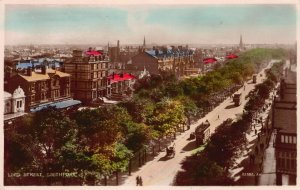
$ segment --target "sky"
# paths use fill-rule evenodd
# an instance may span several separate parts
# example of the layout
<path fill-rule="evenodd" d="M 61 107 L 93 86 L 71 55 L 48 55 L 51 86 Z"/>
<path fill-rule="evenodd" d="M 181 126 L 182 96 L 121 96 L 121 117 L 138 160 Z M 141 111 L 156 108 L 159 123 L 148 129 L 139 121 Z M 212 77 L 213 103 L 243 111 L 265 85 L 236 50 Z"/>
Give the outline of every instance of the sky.
<path fill-rule="evenodd" d="M 296 43 L 296 7 L 292 5 L 279 4 L 275 5 L 266 5 L 262 4 L 256 5 L 251 5 L 234 4 L 230 5 L 125 5 L 121 6 L 115 5 L 111 6 L 91 5 L 5 5 L 5 45 L 32 44 L 106 44 L 108 43 L 115 44 L 119 39 L 121 44 L 142 44 L 145 35 L 147 45 L 152 43 L 161 44 L 235 44 L 239 43 L 240 34 L 242 35 L 244 43 Z"/>

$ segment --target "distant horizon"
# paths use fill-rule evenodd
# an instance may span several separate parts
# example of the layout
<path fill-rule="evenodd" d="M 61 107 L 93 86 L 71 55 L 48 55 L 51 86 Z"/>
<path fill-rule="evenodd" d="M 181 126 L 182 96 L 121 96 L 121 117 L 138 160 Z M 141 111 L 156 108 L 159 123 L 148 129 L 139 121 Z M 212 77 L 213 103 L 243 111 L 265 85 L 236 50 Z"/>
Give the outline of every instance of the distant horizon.
<path fill-rule="evenodd" d="M 56 44 L 36 44 L 31 43 L 27 44 L 6 44 L 3 46 L 32 46 L 30 45 L 37 46 L 70 46 L 74 45 L 85 46 L 89 46 L 89 45 L 97 47 L 98 46 L 106 47 L 107 45 L 108 44 L 92 43 L 85 43 L 87 44 L 82 43 L 78 44 L 80 43 Z M 237 43 L 212 43 L 208 44 L 202 43 L 166 43 L 168 44 L 162 43 L 149 43 L 151 44 L 146 44 L 146 46 L 150 46 L 155 45 L 159 46 L 176 45 L 189 45 L 187 46 L 194 45 L 200 46 L 207 45 L 222 45 L 233 46 L 231 45 L 239 46 L 239 44 Z M 244 46 L 251 45 L 294 45 L 298 42 L 295 41 L 294 43 L 243 43 Z M 129 46 L 136 46 L 134 47 L 142 46 L 142 43 L 139 44 L 135 43 L 126 43 L 124 44 L 120 42 L 120 47 Z M 114 47 L 118 44 L 116 43 L 110 43 L 110 47 Z"/>
<path fill-rule="evenodd" d="M 170 44 L 238 44 L 240 35 L 242 35 L 244 44 L 293 44 L 296 40 L 296 6 L 289 4 L 258 4 L 198 5 L 129 5 L 125 6 L 113 5 L 109 6 L 91 5 L 5 5 L 5 45 L 24 44 L 105 44 L 109 42 L 113 44 L 118 40 L 126 44 L 142 44 L 145 36 L 147 44 L 151 43 Z"/>

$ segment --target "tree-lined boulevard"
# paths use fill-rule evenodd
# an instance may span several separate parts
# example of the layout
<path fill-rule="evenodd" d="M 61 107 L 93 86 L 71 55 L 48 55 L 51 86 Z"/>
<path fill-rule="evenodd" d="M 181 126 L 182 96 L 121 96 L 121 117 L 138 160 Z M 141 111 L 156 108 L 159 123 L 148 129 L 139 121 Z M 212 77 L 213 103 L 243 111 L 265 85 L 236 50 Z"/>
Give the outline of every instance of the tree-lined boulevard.
<path fill-rule="evenodd" d="M 135 185 L 135 179 L 136 175 L 143 177 L 144 185 L 172 185 L 175 176 L 177 172 L 181 170 L 181 164 L 184 159 L 192 154 L 194 149 L 196 149 L 195 142 L 189 140 L 189 136 L 191 132 L 195 131 L 195 129 L 198 125 L 207 120 L 210 122 L 210 127 L 212 134 L 221 123 L 230 118 L 234 120 L 243 113 L 244 107 L 246 104 L 248 99 L 245 98 L 251 90 L 253 90 L 256 84 L 252 83 L 252 80 L 245 82 L 245 87 L 240 88 L 237 92 L 242 94 L 241 97 L 242 101 L 240 106 L 236 107 L 232 106 L 233 102 L 231 97 L 228 98 L 217 107 L 195 123 L 191 125 L 191 128 L 178 136 L 174 142 L 176 146 L 175 147 L 176 157 L 162 161 L 161 160 L 165 155 L 165 151 L 160 154 L 152 161 L 143 166 L 140 170 L 133 174 L 126 180 L 124 185 Z M 265 70 L 271 67 L 276 60 L 272 60 L 268 65 L 268 67 L 262 70 L 258 75 L 257 84 L 261 84 L 266 77 Z M 220 154 L 221 158 L 223 156 Z"/>
<path fill-rule="evenodd" d="M 143 185 L 172 185 L 177 172 L 181 170 L 182 164 L 185 158 L 198 151 L 195 142 L 189 138 L 191 134 L 199 124 L 208 120 L 210 124 L 210 130 L 213 134 L 218 127 L 230 118 L 235 120 L 241 116 L 249 99 L 249 94 L 257 85 L 262 83 L 266 77 L 266 70 L 285 56 L 284 49 L 254 49 L 242 54 L 238 59 L 229 61 L 222 65 L 216 65 L 215 70 L 199 77 L 179 81 L 171 75 L 152 76 L 138 81 L 135 87 L 136 91 L 133 99 L 113 106 L 106 106 L 95 109 L 86 109 L 69 113 L 59 111 L 53 108 L 47 108 L 18 121 L 12 126 L 5 127 L 5 174 L 29 172 L 36 173 L 77 172 L 77 177 L 68 179 L 59 177 L 53 178 L 27 177 L 17 178 L 5 176 L 5 182 L 10 185 L 19 184 L 29 185 L 33 184 L 46 185 L 60 184 L 67 185 L 136 185 L 136 176 L 142 176 Z M 175 155 L 172 159 L 165 157 L 165 147 L 171 144 L 175 145 Z M 236 107 L 231 97 L 233 93 L 241 93 L 241 105 Z M 152 160 L 147 162 L 147 153 L 159 153 Z M 257 73 L 257 84 L 252 83 L 252 74 Z M 141 167 L 133 169 L 134 159 Z M 266 90 L 263 86 L 260 90 Z"/>

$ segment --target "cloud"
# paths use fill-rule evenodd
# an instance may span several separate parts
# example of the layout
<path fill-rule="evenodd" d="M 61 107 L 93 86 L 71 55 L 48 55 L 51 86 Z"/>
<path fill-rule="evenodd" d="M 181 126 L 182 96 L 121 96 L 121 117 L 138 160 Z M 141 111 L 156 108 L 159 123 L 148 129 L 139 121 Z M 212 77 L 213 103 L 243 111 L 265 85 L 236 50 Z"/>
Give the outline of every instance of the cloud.
<path fill-rule="evenodd" d="M 270 14 L 265 18 L 262 10 L 255 15 L 263 18 L 258 21 L 255 19 L 248 21 L 252 18 L 254 13 L 247 9 L 248 13 L 240 9 L 240 13 L 245 15 L 239 19 L 232 18 L 237 13 L 223 13 L 219 16 L 211 15 L 210 10 L 204 9 L 207 13 L 202 12 L 194 7 L 182 7 L 177 12 L 173 8 L 167 7 L 126 5 L 126 6 L 107 6 L 109 9 L 96 9 L 96 11 L 94 6 L 92 11 L 86 6 L 82 6 L 82 10 L 79 6 L 74 6 L 78 9 L 69 12 L 71 20 L 67 17 L 62 15 L 66 13 L 63 6 L 57 6 L 61 9 L 51 9 L 57 14 L 55 18 L 60 18 L 59 23 L 56 20 L 51 22 L 40 22 L 43 24 L 38 24 L 34 21 L 31 25 L 27 23 L 23 25 L 15 22 L 11 22 L 15 28 L 6 28 L 5 35 L 5 44 L 75 44 L 79 43 L 88 44 L 105 44 L 109 42 L 114 45 L 120 39 L 121 45 L 127 43 L 142 44 L 145 35 L 147 44 L 154 43 L 160 44 L 175 43 L 194 43 L 204 44 L 211 43 L 238 43 L 240 34 L 242 34 L 245 43 L 294 43 L 296 36 L 295 26 L 284 21 L 278 24 L 278 20 L 272 20 L 274 14 Z M 110 19 L 106 20 L 99 17 L 108 14 Z M 19 14 L 21 10 L 10 8 L 5 11 L 17 11 Z M 24 24 L 24 21 L 18 17 L 12 17 Z M 18 6 L 17 8 L 26 9 L 27 7 Z M 47 11 L 50 19 L 52 12 Z M 189 8 L 193 9 L 193 13 L 189 12 Z M 248 23 L 243 25 L 238 22 Z M 220 17 L 224 14 L 228 17 Z M 273 23 L 266 26 L 265 23 Z M 80 9 L 79 13 L 75 11 Z M 186 25 L 185 22 L 191 22 Z M 64 19 L 61 18 L 61 14 Z"/>

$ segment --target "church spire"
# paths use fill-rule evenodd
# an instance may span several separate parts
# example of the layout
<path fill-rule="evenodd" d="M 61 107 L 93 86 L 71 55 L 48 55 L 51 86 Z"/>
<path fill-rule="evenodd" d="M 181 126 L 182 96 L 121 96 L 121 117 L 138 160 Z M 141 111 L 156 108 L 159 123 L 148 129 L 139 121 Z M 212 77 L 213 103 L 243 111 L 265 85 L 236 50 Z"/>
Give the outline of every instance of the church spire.
<path fill-rule="evenodd" d="M 242 35 L 240 35 L 240 40 L 239 47 L 242 48 L 243 48 Z"/>
<path fill-rule="evenodd" d="M 145 49 L 146 45 L 145 36 L 144 37 L 143 46 Z"/>

